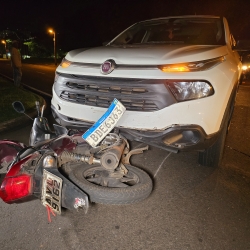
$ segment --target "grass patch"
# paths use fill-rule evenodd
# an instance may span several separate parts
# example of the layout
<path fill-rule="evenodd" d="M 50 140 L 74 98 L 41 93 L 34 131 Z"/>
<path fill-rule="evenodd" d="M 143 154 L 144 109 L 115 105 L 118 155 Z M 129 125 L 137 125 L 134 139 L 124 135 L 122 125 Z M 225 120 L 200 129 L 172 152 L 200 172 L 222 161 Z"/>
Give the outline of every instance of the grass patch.
<path fill-rule="evenodd" d="M 12 104 L 15 101 L 21 101 L 23 104 L 25 108 L 26 112 L 35 111 L 35 101 L 39 101 L 41 105 L 43 100 L 41 97 L 29 91 L 15 87 L 12 83 L 0 77 L 0 91 L 1 95 L 0 102 L 0 123 L 16 118 L 24 115 L 18 113 L 13 109 Z"/>

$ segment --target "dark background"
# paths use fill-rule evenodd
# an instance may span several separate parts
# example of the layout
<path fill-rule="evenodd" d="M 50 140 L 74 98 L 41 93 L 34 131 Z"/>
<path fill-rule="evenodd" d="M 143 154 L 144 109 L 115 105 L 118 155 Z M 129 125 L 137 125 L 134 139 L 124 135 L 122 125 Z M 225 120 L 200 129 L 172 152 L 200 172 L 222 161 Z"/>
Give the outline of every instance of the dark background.
<path fill-rule="evenodd" d="M 173 1 L 165 0 L 83 0 L 70 0 L 66 1 L 44 0 L 37 1 L 27 0 L 11 0 L 5 1 L 1 0 L 0 7 L 0 30 L 11 30 L 22 36 L 33 36 L 50 44 L 53 36 L 48 33 L 48 28 L 52 28 L 56 31 L 58 47 L 65 51 L 82 47 L 89 47 L 101 45 L 104 42 L 110 40 L 123 30 L 134 23 L 142 20 L 173 15 L 212 15 L 225 16 L 228 20 L 231 30 L 234 35 L 236 40 L 250 38 L 250 0 L 219 0 L 215 1 L 193 0 L 177 0 Z"/>

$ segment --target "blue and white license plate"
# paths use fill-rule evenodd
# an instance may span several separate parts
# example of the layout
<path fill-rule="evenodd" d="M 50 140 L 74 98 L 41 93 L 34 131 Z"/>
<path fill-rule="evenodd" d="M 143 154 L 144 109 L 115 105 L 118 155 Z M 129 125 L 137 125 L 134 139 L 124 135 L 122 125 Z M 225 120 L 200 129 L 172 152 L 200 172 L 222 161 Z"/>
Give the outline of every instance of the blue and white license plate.
<path fill-rule="evenodd" d="M 122 116 L 126 109 L 117 99 L 114 99 L 108 109 L 102 117 L 89 129 L 83 134 L 82 138 L 89 143 L 92 147 L 96 147 L 105 137 L 115 126 L 119 120 Z"/>

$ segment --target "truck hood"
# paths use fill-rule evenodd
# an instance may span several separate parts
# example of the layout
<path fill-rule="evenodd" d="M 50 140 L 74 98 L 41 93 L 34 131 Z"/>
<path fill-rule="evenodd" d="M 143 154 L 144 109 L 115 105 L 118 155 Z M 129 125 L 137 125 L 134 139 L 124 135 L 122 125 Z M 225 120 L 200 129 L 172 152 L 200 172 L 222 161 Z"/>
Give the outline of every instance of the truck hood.
<path fill-rule="evenodd" d="M 73 62 L 85 63 L 102 64 L 105 60 L 111 59 L 115 61 L 119 65 L 123 64 L 126 65 L 158 65 L 172 63 L 178 63 L 198 61 L 219 57 L 227 54 L 227 46 L 195 45 L 185 45 L 187 46 L 179 45 L 140 45 L 136 46 L 122 46 L 118 47 L 110 46 L 97 47 L 95 48 L 79 49 L 71 51 L 66 55 L 66 59 Z"/>

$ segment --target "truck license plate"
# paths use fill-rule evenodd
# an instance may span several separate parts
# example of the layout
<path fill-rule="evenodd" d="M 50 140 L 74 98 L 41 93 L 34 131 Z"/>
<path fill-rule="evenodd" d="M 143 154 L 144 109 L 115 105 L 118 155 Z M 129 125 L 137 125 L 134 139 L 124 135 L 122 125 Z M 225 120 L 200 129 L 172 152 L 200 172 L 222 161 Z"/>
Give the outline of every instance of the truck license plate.
<path fill-rule="evenodd" d="M 92 147 L 96 147 L 99 143 L 99 142 L 103 140 L 108 133 L 113 129 L 119 120 L 122 116 L 126 109 L 121 102 L 120 102 L 116 99 L 114 99 L 108 109 L 102 117 L 90 128 L 82 135 L 82 138 L 89 143 Z"/>
<path fill-rule="evenodd" d="M 52 210 L 58 214 L 61 214 L 61 199 L 62 183 L 62 179 L 55 175 L 49 172 L 44 169 L 43 171 L 43 175 L 42 194 L 42 204 L 45 206 L 49 206 Z"/>

